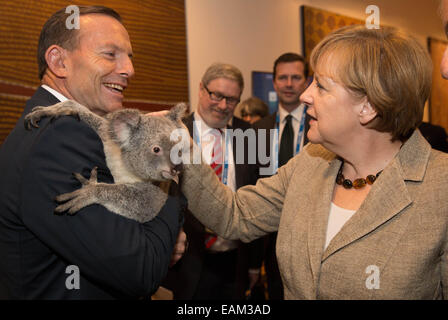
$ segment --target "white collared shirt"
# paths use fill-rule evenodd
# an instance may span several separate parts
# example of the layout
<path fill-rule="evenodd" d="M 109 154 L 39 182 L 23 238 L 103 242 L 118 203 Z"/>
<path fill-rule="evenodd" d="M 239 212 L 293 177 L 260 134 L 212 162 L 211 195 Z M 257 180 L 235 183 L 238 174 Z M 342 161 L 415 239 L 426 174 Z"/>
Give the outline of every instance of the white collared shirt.
<path fill-rule="evenodd" d="M 198 112 L 195 112 L 193 120 L 195 121 L 194 125 L 199 132 L 203 159 L 207 164 L 211 164 L 214 138 L 211 133 L 214 130 L 221 129 L 223 133 L 226 128 L 212 128 L 207 125 Z M 221 144 L 222 142 L 223 157 L 226 152 L 225 147 L 228 148 L 227 152 L 228 162 L 227 185 L 231 190 L 235 192 L 236 188 L 235 167 L 233 155 L 233 143 L 229 140 L 227 147 L 225 141 L 225 134 L 222 135 Z M 225 252 L 234 249 L 238 247 L 238 241 L 232 240 L 228 240 L 218 236 L 216 241 L 208 250 L 211 252 Z"/>
<path fill-rule="evenodd" d="M 331 201 L 331 205 L 330 209 L 328 222 L 326 234 L 326 239 L 324 251 L 326 249 L 331 241 L 334 237 L 342 228 L 345 224 L 356 212 L 356 210 L 351 210 L 339 207 L 332 202 Z"/>
<path fill-rule="evenodd" d="M 61 102 L 67 101 L 69 99 L 54 89 L 44 84 L 43 84 L 40 86 L 52 94 Z"/>
<path fill-rule="evenodd" d="M 301 104 L 295 109 L 290 113 L 289 113 L 279 104 L 278 112 L 279 118 L 279 143 L 280 143 L 283 130 L 285 126 L 286 122 L 286 116 L 289 114 L 292 116 L 292 123 L 294 135 L 293 154 L 295 154 L 296 149 L 296 145 L 300 127 L 301 119 L 306 116 L 303 111 L 305 106 L 304 104 Z M 303 147 L 305 134 L 306 134 L 304 130 L 300 144 L 300 151 Z"/>
<path fill-rule="evenodd" d="M 201 117 L 198 112 L 195 111 L 193 120 L 196 121 L 196 127 L 200 132 L 200 139 L 202 151 L 202 156 L 205 162 L 210 165 L 214 139 L 211 134 L 213 130 L 219 128 L 214 128 L 209 127 Z M 229 140 L 227 153 L 228 159 L 227 185 L 232 191 L 236 192 L 235 167 L 233 153 L 233 143 Z M 225 137 L 224 130 L 227 128 L 220 128 L 223 132 L 222 137 L 221 144 L 222 142 L 223 158 L 226 151 Z"/>

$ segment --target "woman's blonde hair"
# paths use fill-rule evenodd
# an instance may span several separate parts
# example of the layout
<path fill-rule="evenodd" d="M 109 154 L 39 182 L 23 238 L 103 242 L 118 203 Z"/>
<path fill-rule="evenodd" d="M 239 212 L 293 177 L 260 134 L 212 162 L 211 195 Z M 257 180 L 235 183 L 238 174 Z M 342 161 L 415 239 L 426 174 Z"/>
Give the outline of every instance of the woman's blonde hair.
<path fill-rule="evenodd" d="M 310 63 L 313 70 L 331 70 L 329 76 L 360 97 L 366 96 L 371 105 L 375 108 L 378 116 L 369 124 L 369 128 L 382 132 L 391 132 L 393 141 L 398 140 L 405 141 L 421 123 L 423 116 L 424 105 L 430 94 L 432 75 L 432 62 L 426 50 L 419 44 L 417 40 L 393 27 L 382 27 L 378 29 L 368 29 L 364 26 L 348 26 L 335 31 L 322 40 L 311 52 Z M 318 63 L 330 58 L 324 65 Z"/>

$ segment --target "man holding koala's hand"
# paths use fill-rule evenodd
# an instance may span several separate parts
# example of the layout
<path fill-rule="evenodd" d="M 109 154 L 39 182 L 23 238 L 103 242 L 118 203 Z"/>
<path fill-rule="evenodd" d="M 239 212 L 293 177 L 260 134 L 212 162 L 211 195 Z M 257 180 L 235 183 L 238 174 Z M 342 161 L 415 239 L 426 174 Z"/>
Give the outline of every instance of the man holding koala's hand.
<path fill-rule="evenodd" d="M 148 297 L 157 289 L 169 266 L 179 259 L 185 247 L 185 233 L 179 233 L 182 207 L 186 204 L 177 197 L 170 196 L 158 215 L 151 221 L 142 224 L 110 212 L 104 206 L 92 205 L 84 208 L 74 215 L 54 214 L 56 196 L 79 188 L 79 183 L 71 174 L 79 172 L 86 178 L 96 165 L 98 181 L 113 184 L 113 178 L 107 166 L 102 142 L 97 134 L 87 124 L 72 117 L 63 117 L 53 122 L 48 118 L 43 119 L 38 130 L 25 131 L 23 117 L 36 106 L 47 106 L 70 99 L 82 104 L 96 114 L 102 116 L 122 108 L 123 92 L 134 74 L 131 42 L 118 14 L 109 8 L 93 6 L 80 8 L 80 30 L 67 28 L 65 23 L 68 16 L 64 8 L 57 12 L 46 22 L 41 33 L 38 50 L 39 76 L 42 84 L 27 103 L 22 117 L 0 150 L 0 169 L 2 176 L 0 185 L 0 299 L 107 299 Z"/>

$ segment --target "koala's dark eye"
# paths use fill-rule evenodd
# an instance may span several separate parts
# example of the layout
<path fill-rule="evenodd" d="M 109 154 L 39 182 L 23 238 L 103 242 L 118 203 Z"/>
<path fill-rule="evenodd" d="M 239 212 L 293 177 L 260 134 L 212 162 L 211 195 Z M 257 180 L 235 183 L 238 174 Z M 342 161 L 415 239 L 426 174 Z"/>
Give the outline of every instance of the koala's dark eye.
<path fill-rule="evenodd" d="M 153 148 L 153 152 L 155 153 L 159 153 L 161 151 L 160 147 L 156 146 L 154 147 Z"/>

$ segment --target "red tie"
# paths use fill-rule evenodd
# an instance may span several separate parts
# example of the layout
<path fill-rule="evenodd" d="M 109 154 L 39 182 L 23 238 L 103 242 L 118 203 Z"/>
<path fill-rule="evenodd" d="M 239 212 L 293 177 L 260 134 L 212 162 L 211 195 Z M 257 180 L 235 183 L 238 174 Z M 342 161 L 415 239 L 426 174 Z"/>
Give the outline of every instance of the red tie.
<path fill-rule="evenodd" d="M 215 172 L 218 177 L 219 177 L 220 181 L 222 180 L 222 170 L 223 172 L 222 163 L 223 165 L 222 156 L 222 135 L 221 130 L 217 129 L 213 129 L 211 133 L 214 139 L 213 149 L 212 152 L 211 167 Z"/>
<path fill-rule="evenodd" d="M 222 147 L 222 133 L 220 129 L 213 129 L 211 133 L 214 139 L 212 154 L 211 165 L 210 163 L 211 168 L 215 171 L 215 173 L 222 182 L 223 161 L 222 156 L 223 156 Z M 205 243 L 207 250 L 215 243 L 217 239 L 217 235 L 213 233 L 208 232 L 205 237 Z"/>

